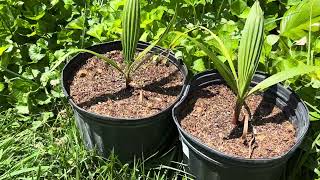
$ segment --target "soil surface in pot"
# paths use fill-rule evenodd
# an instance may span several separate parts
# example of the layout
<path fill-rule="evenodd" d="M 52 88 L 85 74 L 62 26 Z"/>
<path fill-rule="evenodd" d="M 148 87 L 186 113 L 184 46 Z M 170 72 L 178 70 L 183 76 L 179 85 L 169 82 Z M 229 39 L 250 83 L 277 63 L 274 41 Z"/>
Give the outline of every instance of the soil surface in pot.
<path fill-rule="evenodd" d="M 125 80 L 122 74 L 96 57 L 89 58 L 84 65 L 75 70 L 73 79 L 70 83 L 70 94 L 75 103 L 79 106 L 91 112 L 103 115 L 120 118 L 141 118 L 153 115 L 167 108 L 175 102 L 182 89 L 183 81 L 183 76 L 177 67 L 169 62 L 164 63 L 162 57 L 162 62 L 157 63 L 153 62 L 149 62 L 142 65 L 135 73 L 132 77 L 132 81 L 129 88 L 125 88 Z M 124 66 L 123 57 L 121 51 L 113 51 L 105 54 L 108 58 L 116 60 L 121 66 Z"/>
<path fill-rule="evenodd" d="M 196 91 L 191 94 L 180 115 L 181 123 L 182 128 L 211 148 L 232 156 L 244 158 L 268 158 L 280 156 L 287 152 L 295 143 L 295 129 L 282 110 L 275 106 L 271 99 L 262 95 L 251 95 L 246 101 L 252 115 L 252 119 L 249 123 L 249 132 L 247 136 L 247 140 L 241 139 L 242 131 L 242 125 L 236 126 L 231 123 L 234 111 L 236 97 L 232 91 L 225 85 L 213 85 Z"/>

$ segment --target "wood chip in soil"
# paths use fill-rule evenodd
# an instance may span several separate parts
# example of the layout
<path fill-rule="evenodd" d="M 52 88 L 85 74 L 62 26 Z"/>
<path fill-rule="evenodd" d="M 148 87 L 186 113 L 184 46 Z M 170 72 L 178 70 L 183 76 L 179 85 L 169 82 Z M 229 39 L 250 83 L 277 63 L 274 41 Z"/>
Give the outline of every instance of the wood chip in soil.
<path fill-rule="evenodd" d="M 183 76 L 176 66 L 170 63 L 161 63 L 149 62 L 142 65 L 135 73 L 132 78 L 131 88 L 125 88 L 125 80 L 122 74 L 96 57 L 89 58 L 84 65 L 75 70 L 73 79 L 70 83 L 70 94 L 75 103 L 79 106 L 89 111 L 102 115 L 120 118 L 127 118 L 131 119 L 148 117 L 160 112 L 173 104 L 176 100 L 181 91 L 183 83 Z M 113 51 L 105 54 L 109 58 L 116 60 L 120 66 L 124 67 L 122 52 L 118 51 Z"/>
<path fill-rule="evenodd" d="M 213 85 L 199 90 L 192 93 L 180 115 L 181 123 L 182 128 L 208 146 L 216 150 L 235 157 L 260 159 L 258 158 L 268 158 L 277 157 L 282 155 L 292 148 L 295 143 L 295 129 L 282 110 L 275 106 L 266 96 L 258 95 L 253 95 L 247 98 L 246 102 L 250 110 L 253 115 L 250 124 L 248 138 L 254 133 L 255 135 L 255 148 L 249 148 L 249 143 L 245 142 L 240 136 L 242 135 L 242 125 L 236 126 L 231 123 L 231 121 L 233 116 L 236 97 L 232 91 L 226 85 Z"/>

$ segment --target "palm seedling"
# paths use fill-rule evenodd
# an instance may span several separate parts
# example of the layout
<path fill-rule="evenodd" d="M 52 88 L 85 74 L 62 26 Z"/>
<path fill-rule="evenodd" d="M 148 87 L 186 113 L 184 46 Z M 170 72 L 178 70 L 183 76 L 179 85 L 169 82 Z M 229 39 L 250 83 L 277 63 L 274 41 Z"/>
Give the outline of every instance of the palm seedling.
<path fill-rule="evenodd" d="M 226 58 L 227 62 L 225 65 L 207 46 L 195 39 L 187 36 L 187 33 L 182 33 L 176 32 L 181 36 L 186 37 L 196 44 L 199 48 L 205 52 L 212 61 L 215 67 L 226 83 L 233 91 L 237 97 L 232 122 L 235 125 L 240 123 L 239 118 L 241 111 L 247 97 L 259 91 L 263 91 L 269 87 L 298 75 L 306 74 L 320 69 L 319 67 L 305 65 L 301 65 L 284 71 L 279 72 L 265 79 L 254 87 L 250 89 L 250 85 L 258 66 L 263 44 L 264 21 L 263 12 L 257 0 L 252 6 L 243 30 L 238 51 L 237 70 L 233 62 L 230 54 L 228 50 L 224 45 L 220 38 L 208 29 L 204 27 L 198 27 L 210 33 L 210 34 L 215 42 L 215 49 Z M 244 125 L 242 137 L 245 138 L 248 131 L 249 111 L 244 117 Z"/>
<path fill-rule="evenodd" d="M 156 52 L 149 53 L 152 49 L 154 47 L 168 34 L 175 21 L 176 17 L 176 12 L 171 20 L 165 31 L 161 34 L 159 38 L 137 55 L 136 54 L 136 50 L 139 38 L 140 22 L 140 0 L 127 0 L 124 7 L 124 13 L 122 21 L 122 38 L 121 38 L 125 67 L 123 68 L 120 67 L 117 62 L 103 55 L 90 50 L 84 49 L 76 49 L 72 50 L 61 58 L 63 60 L 72 54 L 77 53 L 89 53 L 94 55 L 103 60 L 108 64 L 117 70 L 125 77 L 126 87 L 128 87 L 131 81 L 131 77 L 134 72 L 143 64 L 147 61 L 151 59 L 151 57 Z M 52 69 L 56 68 L 59 63 L 57 63 Z"/>

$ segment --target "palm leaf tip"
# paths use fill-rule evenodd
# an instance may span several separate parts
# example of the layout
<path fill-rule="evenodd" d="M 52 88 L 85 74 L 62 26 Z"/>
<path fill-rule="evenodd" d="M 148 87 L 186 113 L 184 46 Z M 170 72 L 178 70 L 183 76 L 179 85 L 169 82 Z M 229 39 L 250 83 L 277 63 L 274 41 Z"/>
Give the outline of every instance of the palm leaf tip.
<path fill-rule="evenodd" d="M 125 60 L 126 63 L 131 64 L 133 61 L 133 59 L 137 45 L 139 37 L 140 21 L 140 1 L 138 0 L 127 0 L 124 7 L 124 11 L 122 23 L 122 30 L 123 28 L 122 35 L 122 40 L 123 52 Z"/>

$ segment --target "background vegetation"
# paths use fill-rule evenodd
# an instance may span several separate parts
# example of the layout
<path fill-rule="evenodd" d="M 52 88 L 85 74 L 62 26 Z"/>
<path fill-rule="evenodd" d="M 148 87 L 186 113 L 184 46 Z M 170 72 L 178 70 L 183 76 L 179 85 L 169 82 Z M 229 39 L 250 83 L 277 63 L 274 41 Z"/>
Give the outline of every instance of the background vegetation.
<path fill-rule="evenodd" d="M 102 159 L 93 151 L 86 151 L 82 143 L 74 123 L 71 110 L 63 96 L 60 86 L 60 72 L 65 63 L 62 57 L 73 48 L 83 48 L 99 43 L 120 39 L 121 31 L 121 19 L 124 1 L 120 0 L 0 0 L 0 147 L 0 179 L 105 179 L 110 178 L 121 179 L 136 178 L 149 179 L 156 179 L 177 178 L 178 174 L 186 178 L 191 177 L 184 173 L 184 166 L 177 162 L 169 165 L 159 165 L 166 156 L 156 157 L 154 161 L 143 162 L 139 161 L 131 165 L 119 163 L 113 156 L 108 159 Z M 320 0 L 259 0 L 265 15 L 265 39 L 262 52 L 264 56 L 260 59 L 259 70 L 270 74 L 303 64 L 320 66 Z M 207 27 L 219 36 L 235 55 L 239 45 L 240 34 L 250 7 L 255 1 L 248 0 L 142 0 L 141 17 L 141 41 L 151 41 L 157 39 L 164 30 L 172 17 L 177 3 L 179 8 L 175 30 L 185 31 L 197 25 L 201 25 Z M 296 91 L 309 107 L 312 123 L 307 139 L 301 148 L 290 161 L 284 179 L 320 179 L 320 126 L 320 71 L 288 80 L 284 84 Z M 178 57 L 183 57 L 185 62 L 191 71 L 195 73 L 213 68 L 213 66 L 203 52 L 186 39 L 180 39 L 173 50 Z M 210 35 L 196 29 L 189 34 L 209 45 L 216 43 Z M 162 42 L 161 46 L 168 47 L 176 36 L 172 35 Z M 174 148 L 167 155 L 178 151 Z M 233 60 L 237 60 L 234 54 Z"/>

